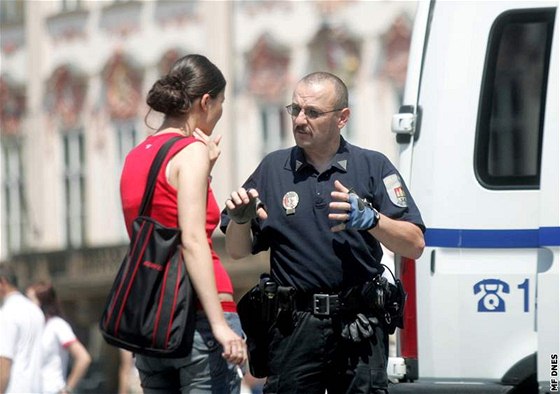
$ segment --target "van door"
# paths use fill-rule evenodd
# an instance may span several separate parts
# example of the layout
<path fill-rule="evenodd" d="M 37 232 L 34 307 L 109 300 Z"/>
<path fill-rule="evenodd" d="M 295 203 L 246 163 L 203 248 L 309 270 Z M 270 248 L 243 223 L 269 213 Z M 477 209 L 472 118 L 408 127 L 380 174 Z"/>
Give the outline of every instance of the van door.
<path fill-rule="evenodd" d="M 538 353 L 537 364 L 539 385 L 542 391 L 552 391 L 555 385 L 558 391 L 558 374 L 559 334 L 559 309 L 558 305 L 560 266 L 560 137 L 558 110 L 560 104 L 558 96 L 559 54 L 559 26 L 556 22 L 550 64 L 544 124 L 543 149 L 541 171 L 539 244 L 541 248 L 539 252 L 537 266 L 537 313 Z"/>
<path fill-rule="evenodd" d="M 425 253 L 416 263 L 416 289 L 418 366 L 420 378 L 493 381 L 516 384 L 535 373 L 535 354 L 539 341 L 536 309 L 537 277 L 546 281 L 547 292 L 558 285 L 558 254 L 544 258 L 549 264 L 543 263 L 543 254 L 539 239 L 544 203 L 551 204 L 554 196 L 544 198 L 543 189 L 551 188 L 558 204 L 558 158 L 548 158 L 545 142 L 554 145 L 558 156 L 558 135 L 544 138 L 545 133 L 558 132 L 558 119 L 554 120 L 547 98 L 552 90 L 558 90 L 557 79 L 549 79 L 556 2 L 527 1 L 511 2 L 437 2 L 433 8 L 429 36 L 425 49 L 418 103 L 421 113 L 421 124 L 412 144 L 409 140 L 401 156 L 411 172 L 406 178 L 427 226 Z M 558 226 L 558 210 L 555 219 L 547 220 L 551 227 Z M 550 170 L 540 170 L 546 162 L 555 167 Z M 550 81 L 557 85 L 548 89 Z"/>

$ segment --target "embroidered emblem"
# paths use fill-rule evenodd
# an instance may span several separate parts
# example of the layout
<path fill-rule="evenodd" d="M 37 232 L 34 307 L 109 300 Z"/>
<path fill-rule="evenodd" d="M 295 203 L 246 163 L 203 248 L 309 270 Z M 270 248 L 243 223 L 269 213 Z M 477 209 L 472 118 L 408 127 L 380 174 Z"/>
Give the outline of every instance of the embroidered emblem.
<path fill-rule="evenodd" d="M 400 207 L 407 207 L 407 197 L 399 176 L 397 174 L 393 174 L 388 176 L 383 179 L 387 193 L 392 203 Z"/>
<path fill-rule="evenodd" d="M 293 191 L 288 191 L 283 197 L 282 203 L 287 215 L 291 215 L 295 213 L 295 209 L 297 206 L 299 202 L 299 197 L 297 193 Z"/>

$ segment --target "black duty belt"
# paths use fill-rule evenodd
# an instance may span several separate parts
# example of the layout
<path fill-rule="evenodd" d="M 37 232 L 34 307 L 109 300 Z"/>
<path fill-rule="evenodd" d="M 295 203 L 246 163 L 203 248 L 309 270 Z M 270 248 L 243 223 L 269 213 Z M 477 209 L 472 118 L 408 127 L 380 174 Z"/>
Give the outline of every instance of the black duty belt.
<path fill-rule="evenodd" d="M 296 293 L 295 298 L 295 303 L 297 311 L 306 311 L 311 312 L 316 316 L 328 316 L 336 314 L 341 311 L 341 303 L 338 295 L 319 293 L 312 294 L 310 293 Z"/>

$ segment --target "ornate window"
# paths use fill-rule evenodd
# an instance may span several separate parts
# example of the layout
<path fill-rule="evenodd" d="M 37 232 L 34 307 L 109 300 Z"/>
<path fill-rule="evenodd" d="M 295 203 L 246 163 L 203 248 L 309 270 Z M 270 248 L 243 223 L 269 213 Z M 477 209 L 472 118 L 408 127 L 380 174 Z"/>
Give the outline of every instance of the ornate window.
<path fill-rule="evenodd" d="M 257 99 L 263 140 L 262 151 L 263 155 L 285 145 L 287 137 L 286 129 L 287 125 L 284 107 L 285 103 L 286 89 L 289 84 L 288 68 L 290 63 L 289 49 L 279 44 L 268 34 L 263 34 L 257 41 L 254 47 L 247 55 L 248 68 L 247 89 Z"/>
<path fill-rule="evenodd" d="M 138 67 L 135 67 L 129 59 L 121 53 L 116 53 L 109 61 L 103 70 L 102 77 L 104 81 L 105 97 L 105 104 L 108 112 L 113 120 L 122 120 L 134 118 L 138 115 L 138 111 L 141 101 L 142 74 Z"/>
<path fill-rule="evenodd" d="M 263 104 L 259 105 L 260 125 L 263 137 L 262 154 L 263 158 L 267 154 L 282 147 L 286 144 L 288 137 L 288 133 L 286 132 L 288 125 L 288 116 L 283 105 Z"/>
<path fill-rule="evenodd" d="M 143 78 L 139 69 L 134 67 L 126 57 L 121 54 L 116 54 L 108 63 L 103 71 L 105 108 L 112 120 L 113 127 L 115 131 L 116 150 L 119 175 L 127 153 L 139 142 L 139 134 L 136 122 L 141 101 L 141 87 Z"/>
<path fill-rule="evenodd" d="M 85 219 L 85 138 L 82 123 L 82 115 L 87 89 L 87 79 L 84 75 L 68 65 L 63 65 L 55 70 L 47 83 L 47 95 L 45 99 L 45 105 L 50 118 L 50 123 L 54 125 L 60 136 L 62 147 L 62 164 L 63 172 L 62 179 L 64 194 L 63 199 L 64 215 L 64 228 L 67 245 L 73 248 L 80 247 L 84 244 L 86 226 Z"/>
<path fill-rule="evenodd" d="M 339 77 L 348 87 L 350 100 L 354 95 L 352 91 L 355 84 L 355 79 L 361 64 L 361 42 L 358 38 L 354 37 L 343 27 L 334 27 L 327 25 L 323 25 L 318 31 L 315 36 L 308 45 L 309 53 L 309 71 L 323 70 L 331 73 Z M 345 128 L 345 133 L 348 139 L 351 139 L 354 127 L 354 118 L 351 116 Z"/>
<path fill-rule="evenodd" d="M 22 251 L 26 243 L 26 235 L 24 219 L 24 209 L 25 205 L 23 181 L 22 150 L 21 139 L 13 136 L 2 138 L 2 190 L 4 203 L 2 208 L 3 226 L 5 238 L 1 241 L 9 253 L 16 253 Z"/>
<path fill-rule="evenodd" d="M 3 76 L 0 80 L 0 115 L 1 142 L 2 196 L 2 224 L 3 234 L 2 245 L 6 245 L 6 250 L 10 253 L 16 253 L 22 251 L 26 244 L 25 219 L 26 215 L 25 206 L 23 161 L 22 152 L 22 135 L 21 122 L 23 118 L 25 109 L 25 99 L 23 87 L 18 87 L 7 78 Z"/>

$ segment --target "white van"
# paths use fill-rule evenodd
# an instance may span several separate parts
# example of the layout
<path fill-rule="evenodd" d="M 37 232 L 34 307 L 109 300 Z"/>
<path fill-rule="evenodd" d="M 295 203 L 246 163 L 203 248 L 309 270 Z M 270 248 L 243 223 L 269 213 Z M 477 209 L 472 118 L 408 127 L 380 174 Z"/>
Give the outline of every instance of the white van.
<path fill-rule="evenodd" d="M 558 59 L 559 43 L 557 1 L 442 1 L 420 2 L 414 27 L 403 106 L 393 120 L 393 130 L 401 147 L 399 168 L 426 222 L 426 249 L 418 261 L 397 258 L 400 275 L 408 292 L 405 323 L 398 342 L 398 358 L 390 358 L 389 373 L 402 382 L 391 387 L 391 392 L 491 392 L 542 393 L 558 391 L 560 222 L 560 163 Z"/>

